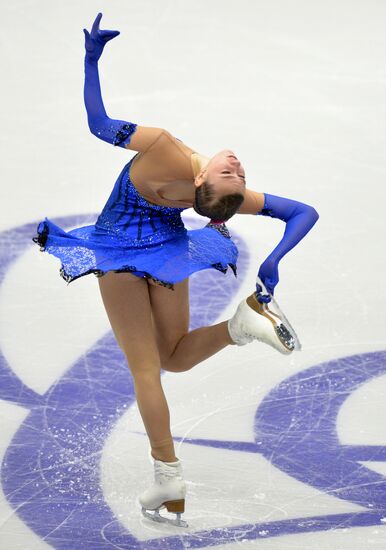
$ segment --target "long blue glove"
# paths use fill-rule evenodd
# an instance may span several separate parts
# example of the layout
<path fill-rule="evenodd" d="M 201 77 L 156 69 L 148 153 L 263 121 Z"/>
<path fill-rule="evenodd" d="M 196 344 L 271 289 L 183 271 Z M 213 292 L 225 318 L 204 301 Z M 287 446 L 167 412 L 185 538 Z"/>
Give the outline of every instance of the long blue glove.
<path fill-rule="evenodd" d="M 275 287 L 279 281 L 278 266 L 279 262 L 287 252 L 291 250 L 310 230 L 318 220 L 319 216 L 315 208 L 300 202 L 264 193 L 264 207 L 257 215 L 269 216 L 273 218 L 278 218 L 286 222 L 286 226 L 283 238 L 276 247 L 261 265 L 258 274 L 258 276 L 264 284 L 269 292 L 273 295 Z M 268 296 L 266 300 L 262 294 L 261 296 L 262 287 L 256 284 L 257 295 L 261 297 L 260 301 L 269 301 Z"/>
<path fill-rule="evenodd" d="M 130 141 L 131 136 L 137 128 L 136 124 L 129 122 L 120 120 L 110 119 L 107 114 L 104 107 L 101 93 L 98 70 L 98 61 L 107 42 L 120 34 L 118 30 L 99 30 L 99 24 L 103 14 L 99 12 L 92 26 L 91 34 L 84 28 L 86 53 L 85 58 L 85 71 L 84 100 L 88 118 L 88 124 L 91 132 L 97 137 L 111 144 L 122 147 Z"/>

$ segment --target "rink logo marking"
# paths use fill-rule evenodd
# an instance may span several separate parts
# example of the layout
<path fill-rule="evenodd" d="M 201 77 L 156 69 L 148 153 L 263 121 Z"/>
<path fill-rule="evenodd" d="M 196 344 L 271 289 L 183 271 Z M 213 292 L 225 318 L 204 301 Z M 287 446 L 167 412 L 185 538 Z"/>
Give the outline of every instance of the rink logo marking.
<path fill-rule="evenodd" d="M 308 369 L 283 381 L 266 396 L 256 412 L 254 428 L 255 442 L 248 442 L 184 439 L 184 443 L 262 454 L 276 466 L 296 479 L 337 497 L 361 505 L 365 510 L 356 513 L 335 514 L 221 528 L 173 537 L 164 537 L 147 541 L 139 541 L 122 526 L 105 502 L 98 477 L 100 457 L 105 439 L 119 418 L 135 401 L 133 384 L 123 356 L 110 332 L 84 354 L 44 396 L 38 395 L 23 384 L 13 372 L 0 350 L 1 399 L 16 403 L 32 411 L 14 436 L 2 463 L 2 485 L 8 501 L 23 521 L 43 539 L 54 546 L 64 541 L 88 540 L 91 548 L 163 548 L 167 539 L 168 548 L 203 547 L 289 534 L 381 524 L 386 521 L 386 478 L 364 467 L 358 468 L 358 461 L 386 459 L 385 446 L 341 446 L 336 433 L 336 416 L 345 399 L 369 380 L 386 372 L 386 352 L 382 351 L 336 359 Z M 1 233 L 0 270 L 0 284 L 11 264 L 29 247 L 37 224 L 30 224 Z M 202 324 L 202 314 L 206 323 L 212 323 L 211 312 L 218 316 L 238 287 L 240 280 L 217 273 L 224 285 L 224 297 L 216 305 L 199 302 L 193 303 L 192 329 Z M 73 226 L 89 222 L 90 216 L 77 216 L 55 220 L 58 225 Z M 247 263 L 247 249 L 241 240 L 236 243 L 240 251 L 239 264 Z M 107 353 L 112 367 L 110 371 L 99 368 Z M 321 437 L 315 440 L 316 426 Z"/>

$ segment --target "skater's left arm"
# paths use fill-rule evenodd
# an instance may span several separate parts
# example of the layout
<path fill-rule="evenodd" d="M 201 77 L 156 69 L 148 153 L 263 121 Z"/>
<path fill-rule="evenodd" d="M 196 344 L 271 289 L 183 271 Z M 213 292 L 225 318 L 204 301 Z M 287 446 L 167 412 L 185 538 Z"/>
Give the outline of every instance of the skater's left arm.
<path fill-rule="evenodd" d="M 297 201 L 264 193 L 258 193 L 248 190 L 246 198 L 238 213 L 251 213 L 280 219 L 286 223 L 285 231 L 282 239 L 276 247 L 261 265 L 259 271 L 258 275 L 263 282 L 269 292 L 273 295 L 275 287 L 279 281 L 278 266 L 280 260 L 293 248 L 298 244 L 314 225 L 318 219 L 319 215 L 315 208 L 307 204 Z"/>
<path fill-rule="evenodd" d="M 93 135 L 106 142 L 123 148 L 132 149 L 143 153 L 166 131 L 162 128 L 141 126 L 129 121 L 113 119 L 107 115 L 103 102 L 99 77 L 98 62 L 108 41 L 118 36 L 120 32 L 116 30 L 100 30 L 99 25 L 103 13 L 99 13 L 94 22 L 90 33 L 84 28 L 85 40 L 85 54 L 84 67 L 85 71 L 84 90 L 84 101 L 87 113 L 89 129 Z"/>

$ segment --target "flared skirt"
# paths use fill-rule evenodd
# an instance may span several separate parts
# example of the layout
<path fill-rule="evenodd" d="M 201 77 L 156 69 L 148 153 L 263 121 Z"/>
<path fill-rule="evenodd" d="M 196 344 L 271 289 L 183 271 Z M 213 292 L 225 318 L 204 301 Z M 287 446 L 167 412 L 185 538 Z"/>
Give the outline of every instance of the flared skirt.
<path fill-rule="evenodd" d="M 90 274 L 101 277 L 109 271 L 120 273 L 129 272 L 140 277 L 150 278 L 153 282 L 174 290 L 174 284 L 181 281 L 195 272 L 210 268 L 216 269 L 226 274 L 229 265 L 237 278 L 237 263 L 238 251 L 225 225 L 209 224 L 200 229 L 189 230 L 181 226 L 177 230 L 173 227 L 162 227 L 163 231 L 156 232 L 153 240 L 147 236 L 143 243 L 122 240 L 122 234 L 116 234 L 97 225 L 88 225 L 66 231 L 46 217 L 37 227 L 37 234 L 32 240 L 40 246 L 40 250 L 50 253 L 61 261 L 60 276 L 69 283 L 80 277 Z"/>

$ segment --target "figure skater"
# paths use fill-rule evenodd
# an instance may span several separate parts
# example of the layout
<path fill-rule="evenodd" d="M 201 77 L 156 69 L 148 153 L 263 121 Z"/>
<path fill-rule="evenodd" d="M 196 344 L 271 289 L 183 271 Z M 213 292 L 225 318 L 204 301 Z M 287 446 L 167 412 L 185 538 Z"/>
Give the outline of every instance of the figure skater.
<path fill-rule="evenodd" d="M 168 406 L 161 383 L 161 369 L 177 373 L 187 371 L 229 345 L 244 345 L 254 340 L 265 342 L 286 355 L 300 347 L 295 333 L 273 299 L 274 290 L 279 280 L 278 267 L 280 259 L 303 238 L 319 218 L 314 207 L 296 201 L 246 189 L 244 169 L 233 150 L 223 150 L 210 158 L 192 149 L 163 128 L 141 126 L 131 122 L 112 119 L 106 114 L 101 95 L 98 70 L 98 61 L 107 42 L 118 35 L 119 31 L 98 29 L 102 15 L 98 13 L 90 33 L 85 28 L 85 74 L 84 97 L 90 131 L 102 141 L 138 152 L 123 168 L 103 209 L 94 225 L 79 227 L 67 232 L 47 218 L 38 224 L 37 235 L 33 239 L 41 249 L 61 259 L 60 274 L 68 283 L 91 272 L 97 276 L 102 299 L 117 342 L 124 354 L 132 375 L 138 407 L 150 442 L 151 456 L 154 461 L 155 483 L 138 498 L 144 515 L 155 521 L 166 521 L 181 526 L 188 525 L 181 518 L 185 503 L 186 489 L 181 463 L 175 455 Z M 229 265 L 236 277 L 238 251 L 224 222 L 237 213 L 268 216 L 282 219 L 286 224 L 283 238 L 259 268 L 255 292 L 240 303 L 235 314 L 227 321 L 189 331 L 189 275 L 211 267 L 226 273 Z M 196 230 L 186 230 L 181 218 L 182 211 L 191 207 L 199 214 L 212 220 L 204 227 Z M 172 520 L 159 515 L 159 509 L 164 508 L 178 515 Z"/>

